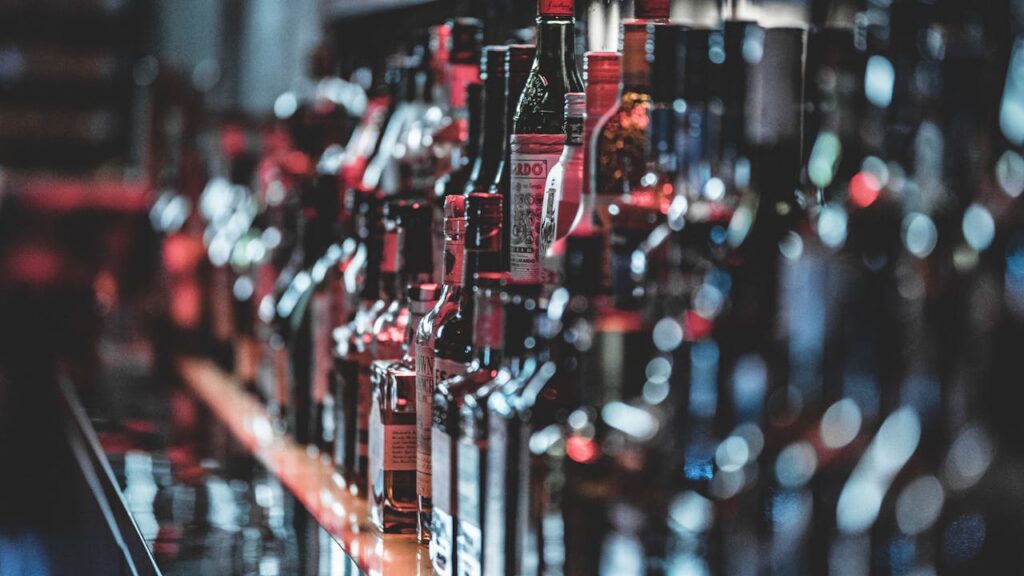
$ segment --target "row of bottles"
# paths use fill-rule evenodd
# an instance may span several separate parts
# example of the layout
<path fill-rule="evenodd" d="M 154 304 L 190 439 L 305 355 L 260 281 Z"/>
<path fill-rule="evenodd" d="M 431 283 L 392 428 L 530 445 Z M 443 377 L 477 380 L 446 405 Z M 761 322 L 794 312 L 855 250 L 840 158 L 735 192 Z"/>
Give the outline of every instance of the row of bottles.
<path fill-rule="evenodd" d="M 989 573 L 1020 562 L 1013 537 L 1024 516 L 1014 479 L 1022 464 L 1014 420 L 1024 291 L 1019 195 L 1024 188 L 1018 64 L 1005 6 L 977 7 L 953 0 L 866 2 L 845 24 L 776 29 L 734 19 L 710 28 L 672 22 L 664 0 L 633 0 L 634 18 L 622 21 L 620 51 L 577 54 L 573 0 L 539 0 L 535 44 L 482 46 L 483 26 L 474 18 L 455 18 L 399 54 L 368 92 L 347 138 L 296 157 L 295 143 L 265 154 L 260 171 L 260 212 L 241 250 L 264 249 L 251 270 L 262 372 L 251 376 L 284 429 L 330 458 L 351 491 L 370 500 L 370 521 L 383 533 L 416 535 L 438 574 L 882 574 Z"/>

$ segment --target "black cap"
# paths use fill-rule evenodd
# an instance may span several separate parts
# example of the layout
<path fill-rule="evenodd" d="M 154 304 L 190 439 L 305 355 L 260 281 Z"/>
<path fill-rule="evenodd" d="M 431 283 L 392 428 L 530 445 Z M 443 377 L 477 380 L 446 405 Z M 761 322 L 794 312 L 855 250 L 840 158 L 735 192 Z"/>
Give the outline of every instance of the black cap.
<path fill-rule="evenodd" d="M 529 73 L 536 55 L 536 49 L 535 45 L 516 44 L 508 46 L 506 74 L 509 76 L 526 75 Z"/>
<path fill-rule="evenodd" d="M 481 71 L 482 77 L 486 80 L 492 78 L 492 75 L 503 78 L 505 74 L 506 58 L 508 47 L 501 45 L 490 45 L 484 47 L 481 60 Z"/>
<path fill-rule="evenodd" d="M 476 65 L 480 60 L 480 55 L 483 38 L 483 25 L 481 21 L 475 18 L 456 18 L 451 24 L 449 63 L 456 64 Z"/>

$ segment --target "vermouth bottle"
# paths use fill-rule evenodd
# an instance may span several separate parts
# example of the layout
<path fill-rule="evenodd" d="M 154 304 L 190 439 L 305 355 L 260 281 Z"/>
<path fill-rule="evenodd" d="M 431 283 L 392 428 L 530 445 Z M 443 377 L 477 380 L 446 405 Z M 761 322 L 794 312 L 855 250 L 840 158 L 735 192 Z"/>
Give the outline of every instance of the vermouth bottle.
<path fill-rule="evenodd" d="M 564 143 L 565 123 L 563 110 L 566 92 L 583 92 L 583 82 L 576 63 L 574 5 L 573 0 L 540 0 L 538 7 L 537 32 L 537 51 L 530 74 L 516 107 L 510 141 L 511 177 L 509 195 L 510 272 L 518 279 L 538 280 L 541 274 L 540 259 L 538 251 L 544 189 L 549 173 L 558 161 Z"/>
<path fill-rule="evenodd" d="M 472 365 L 475 304 L 472 292 L 480 273 L 501 272 L 502 201 L 500 195 L 485 193 L 472 193 L 466 197 L 466 222 L 463 285 L 457 311 L 434 329 L 434 380 L 437 387 L 434 394 L 433 423 L 431 434 L 432 501 L 430 558 L 435 569 L 440 574 L 453 574 L 455 567 L 455 509 L 457 504 L 452 497 L 451 479 L 456 456 L 454 441 L 457 435 L 456 423 L 445 417 L 447 405 L 461 401 L 457 396 L 459 391 L 442 389 L 441 384 L 450 378 L 467 372 Z M 441 406 L 437 405 L 439 397 L 446 403 Z M 471 391 L 463 390 L 462 395 Z"/>
<path fill-rule="evenodd" d="M 491 481 L 488 477 L 488 440 L 489 420 L 488 399 L 510 383 L 518 376 L 532 349 L 534 320 L 540 309 L 538 299 L 541 289 L 541 285 L 506 281 L 501 289 L 501 298 L 504 309 L 504 325 L 501 343 L 502 356 L 501 365 L 496 375 L 485 384 L 465 397 L 460 416 L 457 475 L 459 513 L 457 521 L 457 543 L 458 575 L 482 575 L 484 566 L 484 544 L 483 531 L 487 521 L 487 511 Z"/>
<path fill-rule="evenodd" d="M 450 195 L 445 198 L 444 239 L 444 274 L 441 292 L 434 307 L 428 312 L 418 326 L 415 337 L 417 436 L 417 538 L 422 543 L 429 541 L 431 516 L 431 435 L 434 386 L 434 343 L 437 329 L 457 312 L 462 295 L 465 225 L 465 196 Z"/>
<path fill-rule="evenodd" d="M 431 283 L 410 286 L 407 293 L 408 315 L 403 346 L 404 354 L 399 360 L 375 360 L 370 427 L 369 452 L 369 488 L 371 519 L 378 530 L 384 533 L 415 534 L 417 524 L 416 461 L 417 424 L 416 403 L 415 334 L 422 319 L 437 302 L 438 285 Z"/>
<path fill-rule="evenodd" d="M 487 191 L 502 195 L 504 208 L 503 221 L 503 243 L 502 247 L 503 269 L 508 271 L 509 267 L 511 216 L 510 202 L 511 179 L 511 149 L 509 137 L 513 127 L 516 108 L 531 71 L 537 49 L 531 45 L 509 45 L 505 54 L 505 75 L 503 113 L 500 128 L 501 161 L 494 175 L 493 181 L 487 184 Z M 484 191 L 483 186 L 475 191 Z"/>
<path fill-rule="evenodd" d="M 539 257 L 543 259 L 551 245 L 568 232 L 578 212 L 582 190 L 583 168 L 585 93 L 567 93 L 565 97 L 565 142 L 561 157 L 549 174 L 543 199 L 540 232 Z"/>
<path fill-rule="evenodd" d="M 483 84 L 482 101 L 482 117 L 479 128 L 479 153 L 475 158 L 470 175 L 462 192 L 488 191 L 500 171 L 505 145 L 505 111 L 506 59 L 509 48 L 505 46 L 486 46 L 483 51 L 481 66 L 481 79 Z"/>

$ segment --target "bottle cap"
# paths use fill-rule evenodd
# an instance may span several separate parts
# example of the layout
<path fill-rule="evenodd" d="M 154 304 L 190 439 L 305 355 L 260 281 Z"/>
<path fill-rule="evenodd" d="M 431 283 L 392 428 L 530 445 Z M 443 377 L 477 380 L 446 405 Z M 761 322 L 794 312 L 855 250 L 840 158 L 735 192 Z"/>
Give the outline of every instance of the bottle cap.
<path fill-rule="evenodd" d="M 593 51 L 584 53 L 584 80 L 586 85 L 598 83 L 618 83 L 621 75 L 621 55 L 617 52 L 606 52 Z"/>
<path fill-rule="evenodd" d="M 449 48 L 448 63 L 455 64 L 475 65 L 480 61 L 483 36 L 483 25 L 481 21 L 475 18 L 456 18 L 451 23 L 451 33 L 449 39 Z"/>
<path fill-rule="evenodd" d="M 482 52 L 481 63 L 482 76 L 484 80 L 491 78 L 492 73 L 496 77 L 504 77 L 506 54 L 509 49 L 505 46 L 493 45 L 485 46 Z"/>
<path fill-rule="evenodd" d="M 635 0 L 634 5 L 634 16 L 638 19 L 668 19 L 670 14 L 670 0 Z"/>
<path fill-rule="evenodd" d="M 574 16 L 574 0 L 539 0 L 538 5 L 538 13 L 541 18 L 563 18 L 568 17 L 570 18 Z"/>
<path fill-rule="evenodd" d="M 463 218 L 465 215 L 465 197 L 460 195 L 450 195 L 445 197 L 444 206 L 444 218 Z"/>

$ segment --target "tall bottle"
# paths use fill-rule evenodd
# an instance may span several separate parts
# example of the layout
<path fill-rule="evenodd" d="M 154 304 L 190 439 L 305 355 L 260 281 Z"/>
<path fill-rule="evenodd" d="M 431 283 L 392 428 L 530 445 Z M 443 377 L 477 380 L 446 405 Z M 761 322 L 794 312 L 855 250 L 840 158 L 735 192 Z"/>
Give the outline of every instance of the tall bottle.
<path fill-rule="evenodd" d="M 532 69 L 536 54 L 536 48 L 531 45 L 509 45 L 506 54 L 505 65 L 504 114 L 500 125 L 501 162 L 487 190 L 502 195 L 504 207 L 503 222 L 503 269 L 508 270 L 509 266 L 511 218 L 510 206 L 511 174 L 511 148 L 509 137 L 513 127 L 516 108 Z"/>
<path fill-rule="evenodd" d="M 484 528 L 488 522 L 487 513 L 492 481 L 488 476 L 488 462 L 489 398 L 514 381 L 533 352 L 533 339 L 536 314 L 540 312 L 539 298 L 541 285 L 509 281 L 506 277 L 501 293 L 504 316 L 501 340 L 501 365 L 498 371 L 487 383 L 465 396 L 461 409 L 456 468 L 458 492 L 457 543 L 458 575 L 463 576 L 483 574 L 484 565 Z M 475 331 L 482 332 L 479 323 Z M 500 491 L 496 496 L 500 497 L 504 494 Z"/>
<path fill-rule="evenodd" d="M 385 245 L 386 250 L 395 250 L 400 270 L 386 296 L 391 302 L 374 322 L 371 351 L 374 360 L 370 366 L 370 413 L 368 433 L 368 482 L 372 519 L 380 530 L 387 533 L 411 533 L 415 531 L 416 518 L 415 477 L 415 369 L 412 363 L 412 337 L 420 318 L 427 312 L 427 301 L 432 309 L 436 298 L 434 286 L 431 282 L 433 274 L 432 243 L 432 208 L 424 202 L 393 201 L 389 206 L 398 206 L 398 234 L 394 246 Z"/>
<path fill-rule="evenodd" d="M 443 175 L 438 181 L 435 191 L 442 192 L 445 187 L 452 194 L 464 186 L 475 158 L 468 156 L 470 152 L 476 153 L 476 145 L 470 132 L 473 111 L 468 96 L 468 86 L 481 83 L 481 48 L 483 33 L 482 23 L 474 18 L 456 18 L 443 26 L 451 31 L 435 41 L 447 45 L 435 47 L 435 57 L 445 58 L 446 62 L 437 68 L 443 69 L 443 75 L 437 76 L 435 83 L 435 106 L 426 115 L 442 114 L 430 136 L 435 156 L 439 159 L 438 168 Z"/>
<path fill-rule="evenodd" d="M 618 107 L 604 116 L 596 129 L 599 134 L 594 141 L 593 188 L 598 197 L 601 215 L 610 228 L 608 204 L 625 201 L 647 207 L 660 208 L 661 201 L 644 181 L 649 155 L 649 134 L 652 103 L 650 64 L 647 59 L 647 44 L 653 41 L 653 33 L 656 26 L 667 22 L 669 4 L 661 0 L 640 0 L 635 5 L 635 18 L 624 21 L 621 34 L 622 69 L 620 102 Z"/>
<path fill-rule="evenodd" d="M 483 84 L 482 103 L 483 113 L 480 130 L 479 153 L 475 159 L 469 179 L 465 182 L 464 193 L 470 193 L 476 191 L 489 191 L 500 171 L 505 148 L 506 70 L 506 59 L 509 48 L 505 46 L 486 46 L 483 51 L 481 66 L 481 79 Z"/>
<path fill-rule="evenodd" d="M 434 345 L 436 329 L 456 313 L 462 298 L 465 226 L 465 196 L 451 195 L 445 198 L 444 239 L 444 272 L 442 288 L 436 304 L 426 315 L 418 326 L 415 337 L 417 434 L 417 474 L 416 478 L 417 502 L 417 537 L 419 542 L 425 543 L 430 540 L 432 472 L 431 451 L 432 410 L 434 390 Z"/>
<path fill-rule="evenodd" d="M 564 142 L 565 126 L 564 105 L 566 92 L 583 92 L 583 81 L 576 64 L 574 2 L 570 0 L 540 0 L 538 6 L 537 33 L 537 51 L 530 74 L 516 107 L 510 141 L 511 177 L 509 195 L 510 250 L 509 269 L 517 279 L 538 280 L 541 275 L 539 240 L 544 189 L 549 173 L 558 161 Z"/>
<path fill-rule="evenodd" d="M 565 142 L 561 156 L 549 175 L 543 199 L 539 246 L 539 255 L 542 260 L 555 240 L 567 234 L 578 212 L 582 193 L 583 171 L 585 93 L 567 93 L 565 97 Z"/>
<path fill-rule="evenodd" d="M 455 513 L 456 503 L 453 498 L 451 482 L 456 455 L 454 441 L 457 436 L 456 422 L 444 417 L 448 406 L 461 403 L 460 396 L 472 390 L 441 390 L 441 384 L 452 377 L 466 373 L 471 366 L 474 351 L 473 334 L 475 303 L 472 293 L 479 274 L 501 272 L 502 200 L 500 195 L 485 193 L 473 193 L 466 197 L 466 219 L 465 252 L 461 297 L 456 312 L 445 321 L 434 327 L 434 380 L 438 388 L 434 393 L 433 426 L 431 434 L 432 488 L 431 542 L 430 553 L 433 566 L 440 574 L 453 574 L 455 567 Z M 444 401 L 442 406 L 437 405 L 439 397 Z"/>

